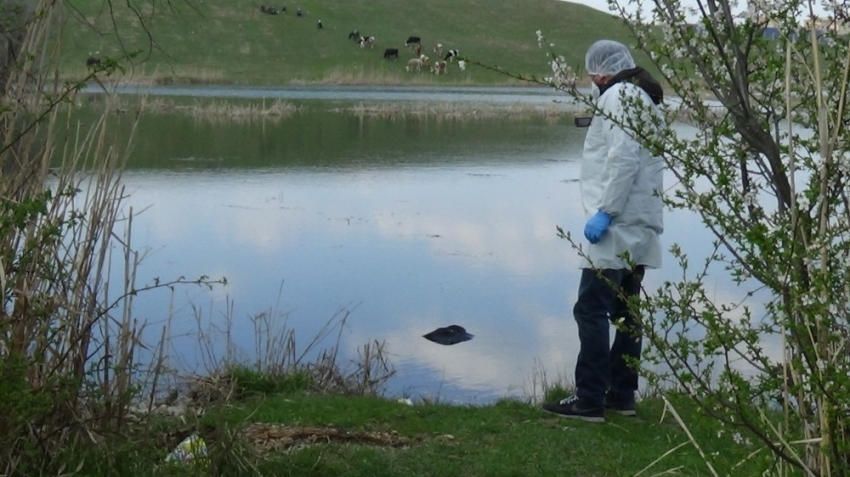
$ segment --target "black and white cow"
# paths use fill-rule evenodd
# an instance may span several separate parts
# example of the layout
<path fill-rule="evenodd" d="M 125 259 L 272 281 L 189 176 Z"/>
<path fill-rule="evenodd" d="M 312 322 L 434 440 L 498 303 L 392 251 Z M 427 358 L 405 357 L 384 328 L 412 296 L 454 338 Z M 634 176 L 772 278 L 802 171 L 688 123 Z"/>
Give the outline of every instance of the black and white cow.
<path fill-rule="evenodd" d="M 365 48 L 367 45 L 371 48 L 375 47 L 374 46 L 375 40 L 376 40 L 374 36 L 361 36 L 358 40 L 358 44 L 361 49 Z"/>
<path fill-rule="evenodd" d="M 353 31 L 349 33 L 348 38 L 359 42 L 359 40 L 361 37 L 359 30 L 353 30 Z"/>
<path fill-rule="evenodd" d="M 451 49 L 453 50 L 448 50 L 448 51 L 444 58 L 445 61 L 453 61 L 455 57 L 459 57 L 459 51 L 455 49 Z"/>

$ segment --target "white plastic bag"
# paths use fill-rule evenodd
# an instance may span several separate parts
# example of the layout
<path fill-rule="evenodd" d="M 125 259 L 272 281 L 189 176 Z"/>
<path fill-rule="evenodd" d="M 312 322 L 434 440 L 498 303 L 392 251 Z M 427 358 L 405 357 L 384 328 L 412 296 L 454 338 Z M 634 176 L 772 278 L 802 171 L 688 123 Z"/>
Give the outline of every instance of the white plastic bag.
<path fill-rule="evenodd" d="M 197 435 L 193 434 L 182 441 L 166 458 L 166 462 L 194 462 L 204 460 L 208 457 L 208 449 L 203 439 Z"/>

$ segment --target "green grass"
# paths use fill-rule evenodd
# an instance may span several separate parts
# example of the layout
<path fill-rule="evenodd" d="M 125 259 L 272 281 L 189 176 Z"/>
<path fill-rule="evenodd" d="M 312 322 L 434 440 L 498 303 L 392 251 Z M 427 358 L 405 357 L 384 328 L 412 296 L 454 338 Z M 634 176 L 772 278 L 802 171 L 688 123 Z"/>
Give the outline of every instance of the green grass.
<path fill-rule="evenodd" d="M 697 412 L 691 399 L 669 391 L 665 396 L 685 424 L 685 432 L 659 394 L 639 401 L 636 418 L 607 413 L 605 424 L 587 423 L 550 414 L 530 402 L 506 399 L 487 406 L 452 405 L 420 401 L 411 405 L 400 400 L 360 395 L 315 392 L 311 380 L 300 373 L 290 376 L 263 376 L 248 369 L 234 368 L 219 385 L 238 399 L 209 405 L 200 419 L 155 418 L 137 426 L 128 425 L 124 434 L 111 437 L 107 447 L 96 450 L 86 440 L 65 455 L 66 467 L 79 469 L 76 476 L 133 475 L 137 477 L 251 476 L 348 477 L 456 476 L 485 477 L 512 476 L 532 477 L 575 476 L 590 477 L 679 475 L 684 476 L 712 476 L 707 461 L 720 476 L 756 476 L 773 467 L 773 459 L 747 432 L 724 427 Z M 195 433 L 204 440 L 209 456 L 202 465 L 164 464 L 163 460 L 180 441 Z M 564 386 L 556 385 L 547 389 L 547 400 L 556 400 L 568 394 Z"/>
<path fill-rule="evenodd" d="M 278 375 L 257 372 L 245 367 L 234 366 L 224 372 L 225 376 L 233 381 L 235 398 L 243 398 L 256 395 L 264 395 L 284 393 L 306 388 L 311 384 L 312 379 L 307 371 L 295 371 Z"/>
<path fill-rule="evenodd" d="M 185 2 L 128 2 L 140 11 L 150 27 L 150 39 L 126 3 L 113 2 L 113 15 L 100 0 L 71 0 L 66 9 L 69 18 L 63 30 L 61 68 L 64 78 L 84 74 L 87 54 L 98 52 L 99 57 L 119 57 L 123 51 L 142 51 L 131 70 L 136 80 L 160 83 L 224 83 L 261 85 L 315 83 L 354 84 L 489 84 L 510 82 L 506 76 L 475 67 L 460 71 L 454 63 L 447 76 L 407 73 L 403 66 L 413 54 L 403 43 L 410 34 L 423 38 L 423 52 L 435 58 L 431 50 L 438 41 L 447 49 L 457 49 L 472 60 L 518 74 L 544 76 L 551 73 L 547 63 L 548 44 L 538 48 L 535 30 L 542 30 L 548 42 L 554 43 L 556 52 L 565 56 L 571 64 L 582 65 L 585 51 L 592 42 L 603 37 L 633 43 L 623 22 L 610 14 L 581 5 L 553 0 L 430 0 L 426 2 L 401 2 L 394 0 L 302 0 L 298 3 L 285 2 L 290 13 L 276 16 L 260 13 L 260 2 L 221 0 L 197 0 L 195 11 Z M 359 49 L 347 34 L 354 29 L 377 38 L 375 49 Z M 383 50 L 389 47 L 399 48 L 402 52 L 398 61 L 383 60 Z M 301 6 L 306 16 L 297 19 L 293 11 Z M 323 20 L 324 30 L 315 28 L 318 19 Z"/>
<path fill-rule="evenodd" d="M 663 418 L 663 402 L 659 399 L 644 400 L 639 407 L 639 417 L 633 418 L 608 414 L 606 424 L 592 424 L 543 413 L 539 407 L 516 401 L 503 401 L 490 406 L 478 407 L 435 404 L 410 405 L 372 397 L 345 397 L 330 395 L 289 394 L 267 398 L 209 412 L 204 420 L 207 426 L 235 429 L 250 423 L 278 423 L 288 428 L 309 430 L 286 449 L 267 453 L 253 465 L 264 475 L 289 476 L 541 476 L 618 476 L 635 475 L 688 438 L 669 413 Z M 756 448 L 735 444 L 729 431 L 718 438 L 718 424 L 698 416 L 683 399 L 675 399 L 676 405 L 694 436 L 720 474 L 725 475 Z M 655 463 L 641 475 L 657 475 L 675 468 L 674 475 L 700 476 L 712 474 L 693 445 L 687 444 Z M 734 470 L 731 475 L 758 475 L 769 465 L 762 453 Z M 324 438 L 311 442 L 306 435 L 324 429 L 339 429 L 353 437 L 347 442 Z M 356 438 L 368 433 L 382 433 L 406 444 L 400 447 Z M 258 433 L 253 433 L 248 440 L 256 442 Z"/>

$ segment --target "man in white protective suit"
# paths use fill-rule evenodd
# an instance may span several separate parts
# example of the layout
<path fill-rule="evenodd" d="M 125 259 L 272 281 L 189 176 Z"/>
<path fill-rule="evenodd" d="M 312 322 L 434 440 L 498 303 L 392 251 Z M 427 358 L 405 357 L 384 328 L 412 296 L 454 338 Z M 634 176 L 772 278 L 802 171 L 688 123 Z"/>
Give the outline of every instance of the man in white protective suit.
<path fill-rule="evenodd" d="M 635 415 L 635 393 L 638 387 L 638 374 L 634 365 L 641 355 L 641 324 L 627 306 L 627 298 L 639 295 L 645 268 L 660 268 L 661 257 L 663 161 L 644 148 L 621 124 L 641 124 L 654 129 L 654 119 L 661 118 L 658 106 L 663 99 L 662 87 L 643 68 L 637 67 L 627 47 L 615 41 L 601 40 L 591 45 L 586 54 L 586 69 L 599 93 L 596 111 L 589 127 L 584 144 L 580 181 L 583 206 L 587 217 L 584 234 L 590 244 L 585 250 L 588 262 L 583 265 L 577 300 L 573 310 L 578 327 L 580 346 L 575 373 L 576 395 L 558 402 L 544 404 L 544 411 L 592 422 L 604 422 L 606 409 L 625 415 Z M 610 344 L 610 323 L 616 326 L 614 342 Z"/>

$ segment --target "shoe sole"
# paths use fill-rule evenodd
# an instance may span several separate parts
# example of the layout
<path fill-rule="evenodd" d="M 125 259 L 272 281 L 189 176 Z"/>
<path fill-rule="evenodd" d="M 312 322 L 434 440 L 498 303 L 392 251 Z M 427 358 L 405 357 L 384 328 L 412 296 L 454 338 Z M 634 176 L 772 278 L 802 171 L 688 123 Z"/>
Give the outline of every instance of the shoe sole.
<path fill-rule="evenodd" d="M 609 412 L 613 412 L 625 416 L 636 416 L 636 411 L 633 405 L 630 409 L 614 405 L 610 406 L 606 404 L 605 411 Z"/>
<path fill-rule="evenodd" d="M 554 411 L 543 410 L 547 412 L 564 418 L 580 420 L 587 422 L 596 423 L 605 423 L 605 417 L 600 417 L 562 414 Z"/>

